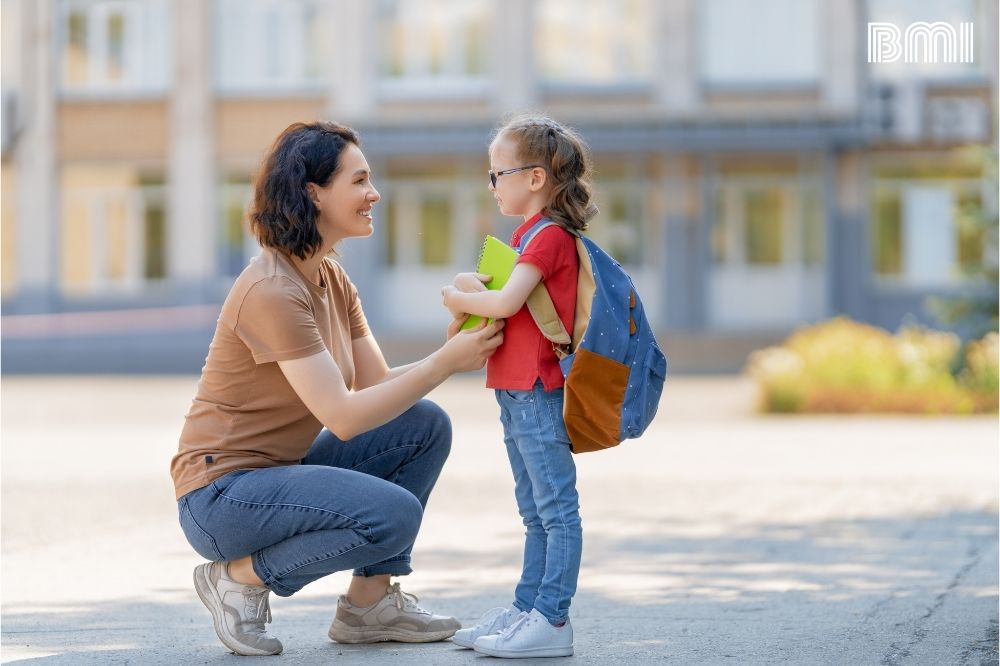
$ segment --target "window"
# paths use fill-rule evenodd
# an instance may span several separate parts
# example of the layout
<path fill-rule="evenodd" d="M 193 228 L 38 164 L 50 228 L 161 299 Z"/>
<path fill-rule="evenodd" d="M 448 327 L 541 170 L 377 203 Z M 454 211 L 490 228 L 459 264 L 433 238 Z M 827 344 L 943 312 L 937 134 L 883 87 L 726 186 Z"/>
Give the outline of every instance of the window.
<path fill-rule="evenodd" d="M 485 88 L 490 32 L 489 4 L 484 0 L 379 0 L 377 17 L 379 58 L 379 74 L 385 88 L 410 94 L 426 93 L 429 85 L 432 92 L 483 92 Z"/>
<path fill-rule="evenodd" d="M 59 4 L 58 33 L 60 49 L 60 86 L 65 92 L 157 92 L 166 89 L 169 57 L 168 44 L 170 37 L 166 7 L 164 0 L 64 0 Z"/>
<path fill-rule="evenodd" d="M 711 237 L 713 262 L 708 273 L 707 290 L 707 316 L 709 326 L 735 330 L 782 330 L 827 316 L 824 195 L 821 166 L 816 155 L 745 156 L 720 156 L 717 167 L 718 179 L 710 212 L 712 216 Z"/>
<path fill-rule="evenodd" d="M 825 238 L 823 201 L 819 187 L 805 187 L 802 193 L 802 221 L 803 225 L 802 257 L 804 265 L 811 266 L 822 263 L 824 259 Z"/>
<path fill-rule="evenodd" d="M 17 257 L 18 253 L 17 240 L 17 174 L 11 161 L 0 164 L 0 188 L 2 188 L 2 198 L 0 198 L 0 285 L 3 295 L 15 293 L 17 286 Z"/>
<path fill-rule="evenodd" d="M 386 179 L 380 188 L 384 198 L 378 206 L 384 213 L 377 214 L 376 231 L 383 237 L 385 262 L 389 267 L 408 268 L 454 268 L 471 271 L 485 233 L 500 234 L 494 223 L 495 204 L 480 180 L 472 181 L 464 178 L 426 177 L 409 177 L 397 175 Z"/>
<path fill-rule="evenodd" d="M 653 32 L 650 24 L 651 0 L 543 0 L 536 5 L 537 18 L 536 23 L 535 48 L 542 79 L 551 82 L 590 85 L 606 85 L 644 83 L 651 79 L 653 67 Z"/>
<path fill-rule="evenodd" d="M 820 73 L 820 45 L 824 33 L 820 30 L 818 0 L 706 0 L 698 3 L 698 39 L 701 81 L 711 87 L 751 87 L 756 86 L 805 87 L 818 85 Z"/>
<path fill-rule="evenodd" d="M 600 213 L 589 227 L 586 234 L 623 265 L 639 267 L 643 260 L 643 237 L 645 209 L 644 201 L 648 188 L 646 184 L 634 179 L 604 178 L 597 182 L 595 188 L 595 200 L 600 209 Z"/>
<path fill-rule="evenodd" d="M 823 263 L 825 244 L 821 190 L 818 184 L 807 178 L 800 180 L 793 175 L 788 177 L 776 176 L 733 177 L 725 179 L 717 193 L 715 222 L 712 229 L 712 253 L 716 264 L 765 268 L 794 265 L 811 266 Z"/>
<path fill-rule="evenodd" d="M 263 92 L 277 88 L 283 90 L 322 87 L 325 75 L 323 45 L 334 38 L 323 23 L 318 0 L 216 0 L 214 21 L 217 47 L 215 53 L 216 79 L 221 90 Z"/>
<path fill-rule="evenodd" d="M 876 275 L 884 281 L 914 287 L 938 287 L 959 283 L 966 274 L 978 271 L 985 261 L 986 247 L 984 228 L 975 221 L 983 213 L 984 183 L 973 170 L 939 162 L 913 160 L 906 164 L 883 164 L 876 167 L 871 202 L 873 263 Z"/>
<path fill-rule="evenodd" d="M 420 261 L 423 266 L 445 266 L 451 263 L 453 255 L 451 245 L 452 237 L 451 228 L 453 216 L 451 203 L 446 196 L 432 194 L 421 201 L 419 212 Z"/>
<path fill-rule="evenodd" d="M 746 263 L 753 265 L 781 264 L 782 260 L 782 209 L 784 205 L 782 189 L 775 187 L 763 187 L 751 189 L 744 193 L 741 202 L 745 216 L 744 255 Z"/>
<path fill-rule="evenodd" d="M 923 79 L 958 78 L 977 78 L 985 76 L 986 56 L 983 46 L 986 40 L 983 29 L 988 20 L 984 5 L 980 0 L 951 0 L 944 2 L 933 0 L 868 0 L 867 6 L 868 14 L 866 21 L 891 23 L 899 29 L 901 37 L 912 23 L 921 22 L 931 23 L 942 22 L 949 24 L 957 31 L 961 23 L 973 23 L 973 63 L 924 62 L 925 58 L 922 49 L 917 52 L 915 62 L 905 62 L 902 54 L 898 61 L 867 64 L 869 74 L 876 80 L 893 81 L 915 77 Z"/>
<path fill-rule="evenodd" d="M 134 291 L 147 283 L 166 278 L 167 244 L 165 190 L 163 179 L 159 174 L 143 174 L 132 168 L 74 165 L 63 168 L 62 191 L 63 196 L 60 237 L 61 285 L 64 293 L 82 295 L 109 290 Z"/>
<path fill-rule="evenodd" d="M 247 212 L 252 195 L 252 188 L 249 177 L 244 175 L 230 175 L 225 178 L 220 186 L 219 195 L 220 212 L 219 227 L 219 265 L 221 275 L 236 276 L 246 267 L 249 259 L 259 251 L 259 246 L 249 231 Z"/>

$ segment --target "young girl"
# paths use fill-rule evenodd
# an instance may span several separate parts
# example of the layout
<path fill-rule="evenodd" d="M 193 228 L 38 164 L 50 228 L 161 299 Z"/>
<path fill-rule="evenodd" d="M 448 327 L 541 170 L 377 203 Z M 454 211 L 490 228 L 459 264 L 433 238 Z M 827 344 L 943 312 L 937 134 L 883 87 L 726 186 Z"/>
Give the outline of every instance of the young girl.
<path fill-rule="evenodd" d="M 512 607 L 489 610 L 475 627 L 459 630 L 452 642 L 491 656 L 512 658 L 568 656 L 573 654 L 573 632 L 568 614 L 579 572 L 582 541 L 575 467 L 562 415 L 564 380 L 551 343 L 542 335 L 525 305 L 530 292 L 543 280 L 566 330 L 573 330 L 578 264 L 574 233 L 582 231 L 598 210 L 591 200 L 591 163 L 585 144 L 575 132 L 546 117 L 518 117 L 499 129 L 489 148 L 491 190 L 503 214 L 524 219 L 512 236 L 511 245 L 517 249 L 526 233 L 544 217 L 556 223 L 536 232 L 520 256 L 507 285 L 500 291 L 487 291 L 482 283 L 491 277 L 465 272 L 443 290 L 444 305 L 456 315 L 466 313 L 506 320 L 504 342 L 487 364 L 487 387 L 495 389 L 506 447 L 515 482 L 515 497 L 526 529 L 523 568 Z"/>

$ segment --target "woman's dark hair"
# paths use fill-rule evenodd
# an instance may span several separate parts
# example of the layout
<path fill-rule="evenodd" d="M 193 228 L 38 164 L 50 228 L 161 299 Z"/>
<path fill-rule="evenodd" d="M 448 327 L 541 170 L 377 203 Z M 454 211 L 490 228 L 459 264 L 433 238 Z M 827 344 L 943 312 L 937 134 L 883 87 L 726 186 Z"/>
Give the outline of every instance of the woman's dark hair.
<path fill-rule="evenodd" d="M 508 120 L 496 131 L 493 142 L 502 137 L 512 140 L 521 163 L 527 165 L 534 164 L 544 166 L 553 183 L 552 200 L 545 210 L 549 218 L 570 230 L 585 230 L 590 219 L 599 212 L 592 200 L 592 165 L 588 149 L 582 138 L 572 129 L 542 115 L 521 115 Z"/>
<path fill-rule="evenodd" d="M 339 169 L 341 154 L 349 143 L 361 147 L 358 135 L 352 128 L 333 122 L 322 121 L 311 123 L 294 123 L 280 134 L 267 154 L 255 179 L 253 197 L 248 214 L 250 229 L 261 246 L 279 249 L 303 259 L 313 256 L 321 249 L 322 239 L 316 227 L 317 209 L 307 188 L 309 182 L 326 188 Z"/>

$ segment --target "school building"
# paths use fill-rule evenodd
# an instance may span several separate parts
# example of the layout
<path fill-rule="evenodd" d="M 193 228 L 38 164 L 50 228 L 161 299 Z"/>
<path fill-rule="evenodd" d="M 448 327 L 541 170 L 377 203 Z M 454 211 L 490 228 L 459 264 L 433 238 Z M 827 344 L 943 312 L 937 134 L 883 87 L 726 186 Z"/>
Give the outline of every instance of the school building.
<path fill-rule="evenodd" d="M 750 349 L 779 340 L 800 325 L 840 314 L 894 329 L 908 319 L 932 323 L 926 298 L 983 288 L 965 275 L 987 258 L 982 235 L 963 221 L 977 210 L 996 208 L 996 183 L 985 178 L 982 147 L 995 150 L 997 138 L 997 2 L 990 0 L 2 0 L 2 295 L 5 370 L 31 369 L 30 356 L 52 359 L 71 345 L 76 359 L 97 358 L 90 349 L 134 349 L 138 368 L 193 333 L 191 348 L 170 361 L 187 370 L 200 368 L 217 310 L 234 277 L 257 250 L 243 223 L 252 172 L 271 140 L 290 122 L 326 118 L 356 126 L 383 200 L 376 206 L 374 238 L 344 243 L 341 257 L 361 292 L 372 327 L 398 361 L 440 340 L 447 317 L 438 288 L 473 265 L 484 233 L 507 236 L 516 222 L 499 216 L 487 187 L 489 133 L 505 113 L 536 109 L 576 127 L 590 143 L 596 165 L 599 214 L 590 233 L 628 268 L 671 358 L 672 370 L 737 370 Z M 903 34 L 915 22 L 929 25 L 896 43 L 899 58 L 870 63 L 868 25 L 889 22 Z"/>

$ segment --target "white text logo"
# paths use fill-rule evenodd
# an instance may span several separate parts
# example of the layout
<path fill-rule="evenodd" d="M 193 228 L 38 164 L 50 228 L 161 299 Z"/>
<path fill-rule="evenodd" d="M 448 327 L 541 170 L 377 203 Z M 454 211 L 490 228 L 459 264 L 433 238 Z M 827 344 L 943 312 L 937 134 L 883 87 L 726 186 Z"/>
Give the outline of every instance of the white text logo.
<path fill-rule="evenodd" d="M 951 24 L 939 21 L 931 23 L 925 22 L 917 22 L 910 24 L 903 32 L 896 24 L 884 22 L 868 22 L 868 63 L 887 63 L 902 60 L 908 63 L 973 63 L 974 31 L 972 22 L 959 23 L 957 29 Z"/>

